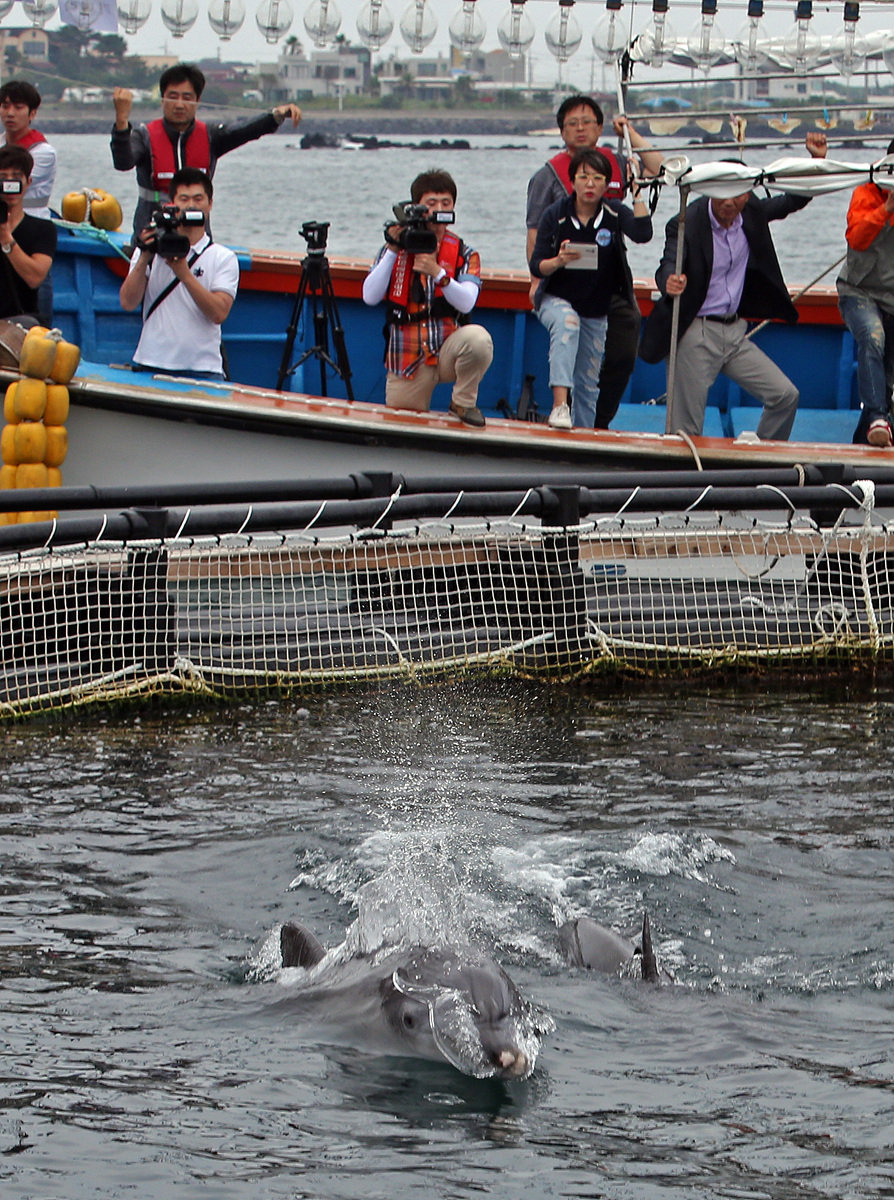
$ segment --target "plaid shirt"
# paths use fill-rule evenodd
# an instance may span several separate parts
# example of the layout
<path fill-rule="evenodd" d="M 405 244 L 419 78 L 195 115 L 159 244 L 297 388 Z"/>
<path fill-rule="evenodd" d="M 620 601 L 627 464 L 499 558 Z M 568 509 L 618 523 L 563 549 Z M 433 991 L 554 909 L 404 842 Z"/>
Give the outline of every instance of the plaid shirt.
<path fill-rule="evenodd" d="M 456 316 L 442 317 L 429 317 L 404 323 L 389 322 L 388 348 L 386 354 L 386 365 L 388 372 L 412 379 L 421 364 L 435 365 L 444 342 L 457 328 Z M 415 273 L 410 287 L 409 313 L 429 310 L 435 299 L 435 286 L 432 277 Z M 456 281 L 462 282 L 473 277 L 480 283 L 480 258 L 477 252 L 461 240 Z M 377 263 L 389 247 L 383 246 L 376 259 Z"/>

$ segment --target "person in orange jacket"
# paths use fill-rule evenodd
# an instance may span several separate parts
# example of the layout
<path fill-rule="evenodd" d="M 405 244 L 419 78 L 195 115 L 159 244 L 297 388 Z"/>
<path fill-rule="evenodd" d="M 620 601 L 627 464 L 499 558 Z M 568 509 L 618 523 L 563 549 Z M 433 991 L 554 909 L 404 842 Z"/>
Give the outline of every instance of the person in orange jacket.
<path fill-rule="evenodd" d="M 837 280 L 840 312 L 857 345 L 857 383 L 862 412 L 852 441 L 882 448 L 894 447 L 891 411 L 891 399 L 894 386 L 894 190 L 882 188 L 872 181 L 855 189 L 848 209 L 846 236 L 848 248 L 846 262 Z M 887 148 L 887 155 L 894 153 L 893 140 Z"/>

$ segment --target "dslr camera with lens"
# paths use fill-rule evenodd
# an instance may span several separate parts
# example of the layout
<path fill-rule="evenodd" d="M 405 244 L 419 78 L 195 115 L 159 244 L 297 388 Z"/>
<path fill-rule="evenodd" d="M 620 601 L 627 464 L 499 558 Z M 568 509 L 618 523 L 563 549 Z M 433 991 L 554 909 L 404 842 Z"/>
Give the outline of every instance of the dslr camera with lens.
<path fill-rule="evenodd" d="M 398 224 L 402 227 L 395 243 L 409 254 L 428 254 L 437 253 L 438 241 L 436 232 L 429 228 L 429 224 L 453 224 L 454 212 L 444 211 L 429 212 L 427 206 L 410 202 L 401 202 L 393 206 L 393 212 Z M 394 222 L 388 222 L 385 227 L 387 231 Z M 394 240 L 389 236 L 388 241 Z"/>
<path fill-rule="evenodd" d="M 189 240 L 186 234 L 178 232 L 179 228 L 205 226 L 205 214 L 199 210 L 186 210 L 182 212 L 173 203 L 161 207 L 154 212 L 149 226 L 154 232 L 154 237 L 149 244 L 163 259 L 183 258 L 188 255 L 190 248 Z"/>
<path fill-rule="evenodd" d="M 8 195 L 20 195 L 23 191 L 23 185 L 21 180 L 11 179 L 0 180 L 0 223 L 4 223 L 8 220 L 9 210 L 5 197 Z"/>

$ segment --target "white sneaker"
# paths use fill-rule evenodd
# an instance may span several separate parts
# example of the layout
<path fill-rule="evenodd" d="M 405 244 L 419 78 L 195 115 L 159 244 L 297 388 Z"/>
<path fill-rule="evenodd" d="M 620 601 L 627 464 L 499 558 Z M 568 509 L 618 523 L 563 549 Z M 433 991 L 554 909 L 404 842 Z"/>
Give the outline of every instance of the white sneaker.
<path fill-rule="evenodd" d="M 569 405 L 566 403 L 553 408 L 549 416 L 547 424 L 551 428 L 567 430 L 572 429 L 571 415 Z"/>
<path fill-rule="evenodd" d="M 890 426 L 887 420 L 883 418 L 879 418 L 872 421 L 867 432 L 867 442 L 874 447 L 883 448 L 890 448 L 892 445 L 892 436 Z"/>

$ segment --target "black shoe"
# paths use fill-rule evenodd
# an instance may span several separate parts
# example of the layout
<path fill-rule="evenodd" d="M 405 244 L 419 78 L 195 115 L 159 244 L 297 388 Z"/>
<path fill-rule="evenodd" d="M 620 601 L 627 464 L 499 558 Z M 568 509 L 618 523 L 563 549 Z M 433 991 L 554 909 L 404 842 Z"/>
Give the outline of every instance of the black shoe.
<path fill-rule="evenodd" d="M 481 428 L 485 427 L 486 423 L 484 415 L 477 406 L 465 407 L 460 407 L 451 403 L 449 410 L 450 414 L 455 416 L 464 423 L 471 426 Z"/>

